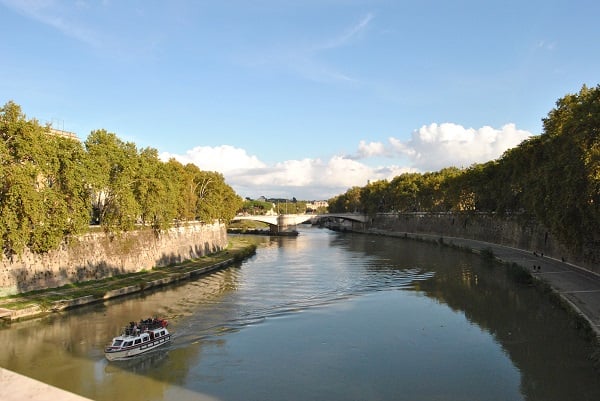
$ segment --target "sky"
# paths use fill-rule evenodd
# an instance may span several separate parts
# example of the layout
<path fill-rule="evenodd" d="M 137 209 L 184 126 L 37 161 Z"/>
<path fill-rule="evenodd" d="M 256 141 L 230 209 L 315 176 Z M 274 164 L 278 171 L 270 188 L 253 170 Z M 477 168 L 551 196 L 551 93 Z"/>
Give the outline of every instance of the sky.
<path fill-rule="evenodd" d="M 0 0 L 0 106 L 11 100 L 20 105 L 26 116 L 76 134 L 83 142 L 93 130 L 104 129 L 141 148 L 156 148 L 164 161 L 172 157 L 183 163 L 194 163 L 203 170 L 218 171 L 240 196 L 255 199 L 261 196 L 305 200 L 325 200 L 373 180 L 390 179 L 402 173 L 436 171 L 449 166 L 464 167 L 493 160 L 528 137 L 543 133 L 542 121 L 562 96 L 600 84 L 600 2 L 593 0 L 462 1 L 346 0 L 163 1 L 147 0 Z"/>

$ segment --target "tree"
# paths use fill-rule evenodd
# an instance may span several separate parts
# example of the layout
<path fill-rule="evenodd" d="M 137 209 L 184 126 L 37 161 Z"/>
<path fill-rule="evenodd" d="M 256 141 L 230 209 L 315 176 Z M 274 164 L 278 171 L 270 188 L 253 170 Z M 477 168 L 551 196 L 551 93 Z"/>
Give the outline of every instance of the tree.
<path fill-rule="evenodd" d="M 544 133 L 540 139 L 543 143 L 545 158 L 536 170 L 540 179 L 536 186 L 536 200 L 542 204 L 546 212 L 543 221 L 561 241 L 579 250 L 584 244 L 600 242 L 600 235 L 597 229 L 600 223 L 600 191 L 598 151 L 600 144 L 600 86 L 590 89 L 584 85 L 578 94 L 569 94 L 557 101 L 556 108 L 550 111 L 547 118 L 543 119 Z"/>
<path fill-rule="evenodd" d="M 82 148 L 78 142 L 50 135 L 50 126 L 43 127 L 35 120 L 28 120 L 19 106 L 9 101 L 0 111 L 0 153 L 2 157 L 0 164 L 0 232 L 3 253 L 9 255 L 20 254 L 26 247 L 35 252 L 45 252 L 56 247 L 68 236 L 82 232 L 86 226 L 86 209 L 81 207 L 85 202 L 85 192 L 82 188 L 83 169 L 77 167 L 82 165 Z"/>
<path fill-rule="evenodd" d="M 104 229 L 111 232 L 127 231 L 133 229 L 136 220 L 140 213 L 140 208 L 132 189 L 137 173 L 138 164 L 137 159 L 137 150 L 134 144 L 130 142 L 126 143 L 122 141 L 113 133 L 109 133 L 105 130 L 92 131 L 85 142 L 86 149 L 88 153 L 87 164 L 90 184 L 94 195 L 93 204 L 95 216 Z"/>
<path fill-rule="evenodd" d="M 157 150 L 152 148 L 145 148 L 140 151 L 138 159 L 138 166 L 136 170 L 136 176 L 133 186 L 133 190 L 136 200 L 140 207 L 140 219 L 143 225 L 149 224 L 153 229 L 158 231 L 166 229 L 171 226 L 172 222 L 178 215 L 178 201 L 180 192 L 175 180 L 171 180 L 171 176 L 166 165 L 160 161 Z"/>
<path fill-rule="evenodd" d="M 347 192 L 336 197 L 332 198 L 328 200 L 329 210 L 330 213 L 343 213 L 348 212 L 352 213 L 361 212 L 363 207 L 361 204 L 360 195 L 361 197 L 361 187 L 355 186 L 345 191 Z"/>
<path fill-rule="evenodd" d="M 170 158 L 164 165 L 165 174 L 169 181 L 168 186 L 176 213 L 176 219 L 184 221 L 195 219 L 195 208 L 196 200 L 194 178 L 193 174 L 190 170 L 193 166 L 197 171 L 197 167 L 192 164 L 184 166 L 174 158 Z"/>
<path fill-rule="evenodd" d="M 273 204 L 270 202 L 261 201 L 246 199 L 243 203 L 241 210 L 243 212 L 252 215 L 265 215 L 269 211 L 273 209 Z"/>
<path fill-rule="evenodd" d="M 242 198 L 238 196 L 232 188 L 226 184 L 222 173 L 201 171 L 197 177 L 197 183 L 196 194 L 198 198 L 196 207 L 197 215 L 199 220 L 211 223 L 216 220 L 224 222 L 229 222 L 236 214 L 243 204 Z"/>
<path fill-rule="evenodd" d="M 371 216 L 372 216 L 378 213 L 386 212 L 390 210 L 391 198 L 389 194 L 389 183 L 385 180 L 380 180 L 373 182 L 362 188 L 360 195 L 360 202 L 362 206 L 363 212 Z"/>
<path fill-rule="evenodd" d="M 157 150 L 150 148 L 138 150 L 134 143 L 121 141 L 115 134 L 102 130 L 92 131 L 83 145 L 78 141 L 53 135 L 50 126 L 42 126 L 35 120 L 28 120 L 18 105 L 11 101 L 0 108 L 0 243 L 3 254 L 10 256 L 21 253 L 26 247 L 35 252 L 44 252 L 58 247 L 61 242 L 87 230 L 90 220 L 100 223 L 106 232 L 116 233 L 132 229 L 137 221 L 158 231 L 168 228 L 175 220 L 200 218 L 206 221 L 229 221 L 241 206 L 242 200 L 217 172 L 204 172 L 192 164 L 184 166 L 173 159 L 164 164 L 159 158 Z"/>
<path fill-rule="evenodd" d="M 87 181 L 86 159 L 87 155 L 81 143 L 75 140 L 61 137 L 51 137 L 55 150 L 56 157 L 55 157 L 52 170 L 48 172 L 48 179 L 52 182 L 52 186 L 58 189 L 64 201 L 68 216 L 68 223 L 65 231 L 65 235 L 75 235 L 86 231 L 89 225 L 92 206 L 89 199 L 91 195 Z"/>

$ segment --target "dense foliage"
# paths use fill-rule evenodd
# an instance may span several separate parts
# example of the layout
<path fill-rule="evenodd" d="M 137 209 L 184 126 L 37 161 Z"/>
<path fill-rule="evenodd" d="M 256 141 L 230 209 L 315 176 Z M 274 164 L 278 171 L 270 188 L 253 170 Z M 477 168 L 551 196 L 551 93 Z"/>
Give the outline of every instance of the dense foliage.
<path fill-rule="evenodd" d="M 242 206 L 241 213 L 245 214 L 254 215 L 264 215 L 269 212 L 273 212 L 274 207 L 273 203 L 265 201 L 246 199 Z"/>
<path fill-rule="evenodd" d="M 115 135 L 104 130 L 93 131 L 83 144 L 74 139 L 53 135 L 49 126 L 42 126 L 34 119 L 29 121 L 16 103 L 10 101 L 0 109 L 0 240 L 3 255 L 20 254 L 26 247 L 35 252 L 44 252 L 57 247 L 67 238 L 85 232 L 91 223 L 101 225 L 105 231 L 115 233 L 133 229 L 136 224 L 147 226 L 159 231 L 171 226 L 174 221 L 199 220 L 208 222 L 232 220 L 243 201 L 226 182 L 220 173 L 201 170 L 193 164 L 183 165 L 173 159 L 165 163 L 159 159 L 157 150 L 150 148 L 138 149 L 132 142 L 124 142 Z"/>
<path fill-rule="evenodd" d="M 302 214 L 308 212 L 314 212 L 314 210 L 307 208 L 307 202 L 305 201 L 297 200 L 295 197 L 290 200 L 286 199 L 269 199 L 264 201 L 247 199 L 244 202 L 240 212 L 244 214 L 254 215 L 277 214 Z M 322 208 L 321 212 L 325 212 L 327 208 Z"/>
<path fill-rule="evenodd" d="M 499 159 L 483 164 L 477 164 L 465 169 L 449 168 L 436 172 L 403 174 L 391 180 L 371 182 L 364 187 L 353 187 L 343 194 L 329 200 L 329 211 L 334 212 L 361 212 L 369 214 L 385 212 L 486 212 L 500 215 L 516 214 L 534 217 L 547 226 L 554 235 L 571 248 L 577 250 L 600 242 L 600 127 L 600 86 L 591 89 L 584 86 L 579 93 L 567 95 L 556 102 L 556 106 L 543 121 L 544 132 L 523 142 L 518 146 L 509 150 Z"/>

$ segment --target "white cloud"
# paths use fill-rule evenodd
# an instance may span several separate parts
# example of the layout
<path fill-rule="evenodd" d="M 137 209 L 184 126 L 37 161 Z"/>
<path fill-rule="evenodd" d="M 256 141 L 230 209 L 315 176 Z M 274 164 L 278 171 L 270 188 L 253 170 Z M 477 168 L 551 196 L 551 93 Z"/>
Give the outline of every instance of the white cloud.
<path fill-rule="evenodd" d="M 370 142 L 368 143 L 362 139 L 359 144 L 358 153 L 358 158 L 364 158 L 380 156 L 385 156 L 388 152 L 386 149 L 384 144 L 380 142 Z"/>
<path fill-rule="evenodd" d="M 239 195 L 254 198 L 264 195 L 270 197 L 294 197 L 305 200 L 326 199 L 344 192 L 352 186 L 364 186 L 370 180 L 389 179 L 407 170 L 398 166 L 374 168 L 355 160 L 341 156 L 335 156 L 324 162 L 320 159 L 307 158 L 300 160 L 288 160 L 268 165 L 259 160 L 256 156 L 250 155 L 243 149 L 224 145 L 216 147 L 196 147 L 181 155 L 166 153 L 162 153 L 160 157 L 164 161 L 173 158 L 184 164 L 191 163 L 206 171 L 217 171 L 223 174 L 227 183 L 233 187 Z"/>
<path fill-rule="evenodd" d="M 162 160 L 173 158 L 184 164 L 192 163 L 198 166 L 201 170 L 210 171 L 217 171 L 225 174 L 233 171 L 240 170 L 259 169 L 267 166 L 255 156 L 251 156 L 243 149 L 237 148 L 227 145 L 215 147 L 208 147 L 198 146 L 188 151 L 183 155 L 170 154 L 166 152 L 159 155 Z"/>
<path fill-rule="evenodd" d="M 485 162 L 499 157 L 504 151 L 517 145 L 532 134 L 516 128 L 514 124 L 508 124 L 499 129 L 486 126 L 478 129 L 466 128 L 456 124 L 445 123 L 443 124 L 431 124 L 414 131 L 407 142 L 391 137 L 387 143 L 361 141 L 358 146 L 357 155 L 353 157 L 336 155 L 325 161 L 317 158 L 307 158 L 300 160 L 288 160 L 269 165 L 263 162 L 256 155 L 250 155 L 243 149 L 227 145 L 212 147 L 198 146 L 181 155 L 165 153 L 161 154 L 161 159 L 166 160 L 172 157 L 183 163 L 193 163 L 203 170 L 222 172 L 227 182 L 239 195 L 254 198 L 261 196 L 295 198 L 304 200 L 327 199 L 344 192 L 351 187 L 365 185 L 370 181 L 392 178 L 406 172 L 423 171 L 436 171 L 449 166 L 466 167 L 477 162 Z M 380 157 L 400 158 L 410 161 L 407 166 L 396 165 L 372 166 L 366 163 L 366 159 Z"/>
<path fill-rule="evenodd" d="M 474 163 L 481 163 L 498 158 L 508 149 L 516 146 L 525 139 L 533 135 L 527 131 L 516 129 L 515 124 L 506 124 L 500 130 L 487 126 L 477 129 L 467 128 L 451 123 L 437 124 L 433 123 L 413 132 L 404 150 L 400 149 L 403 153 L 408 155 L 413 162 L 413 166 L 421 170 L 429 171 L 451 166 L 466 167 Z"/>
<path fill-rule="evenodd" d="M 466 128 L 460 125 L 449 123 L 438 124 L 432 123 L 413 131 L 409 140 L 405 142 L 391 136 L 387 145 L 380 142 L 372 142 L 368 144 L 361 140 L 357 154 L 359 158 L 382 156 L 393 157 L 406 157 L 410 162 L 410 167 L 423 171 L 436 171 L 449 166 L 466 167 L 474 163 L 480 163 L 499 158 L 508 149 L 514 147 L 532 135 L 529 131 L 517 129 L 514 124 L 506 124 L 500 130 L 485 126 L 478 129 Z"/>

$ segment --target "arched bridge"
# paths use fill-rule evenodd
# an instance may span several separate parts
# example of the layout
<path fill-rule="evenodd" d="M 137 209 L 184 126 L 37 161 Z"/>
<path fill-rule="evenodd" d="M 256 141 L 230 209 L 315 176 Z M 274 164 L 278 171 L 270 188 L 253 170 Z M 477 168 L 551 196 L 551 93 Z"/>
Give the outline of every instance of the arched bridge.
<path fill-rule="evenodd" d="M 296 232 L 296 225 L 303 223 L 309 220 L 315 222 L 324 218 L 333 218 L 353 221 L 361 223 L 366 223 L 369 219 L 366 215 L 357 213 L 332 213 L 330 214 L 321 214 L 317 215 L 313 214 L 297 214 L 265 215 L 250 215 L 246 216 L 242 215 L 235 216 L 231 221 L 249 220 L 262 222 L 269 225 L 272 233 L 292 233 Z"/>
<path fill-rule="evenodd" d="M 327 214 L 312 215 L 317 219 L 328 218 L 334 218 L 353 221 L 362 223 L 366 223 L 371 219 L 367 215 L 360 213 L 331 213 Z"/>

